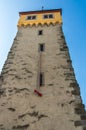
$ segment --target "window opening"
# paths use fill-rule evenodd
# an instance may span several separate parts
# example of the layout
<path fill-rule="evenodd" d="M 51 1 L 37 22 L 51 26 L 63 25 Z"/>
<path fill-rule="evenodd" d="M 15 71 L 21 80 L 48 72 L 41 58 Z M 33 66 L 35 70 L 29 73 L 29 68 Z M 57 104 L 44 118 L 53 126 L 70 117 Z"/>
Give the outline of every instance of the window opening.
<path fill-rule="evenodd" d="M 44 15 L 44 19 L 47 19 L 48 17 L 48 15 Z"/>
<path fill-rule="evenodd" d="M 40 87 L 42 87 L 44 84 L 44 73 L 40 73 L 39 82 Z"/>
<path fill-rule="evenodd" d="M 28 15 L 27 20 L 31 20 L 31 16 L 29 16 Z"/>
<path fill-rule="evenodd" d="M 43 52 L 44 50 L 44 44 L 40 44 L 39 47 L 39 51 Z"/>
<path fill-rule="evenodd" d="M 53 18 L 53 14 L 48 14 L 43 16 L 44 19 L 48 19 Z"/>
<path fill-rule="evenodd" d="M 36 19 L 36 16 L 32 16 L 32 19 Z"/>
<path fill-rule="evenodd" d="M 27 16 L 27 20 L 32 20 L 36 19 L 36 16 L 34 15 L 32 16 Z"/>
<path fill-rule="evenodd" d="M 51 14 L 50 13 L 49 18 L 53 18 L 53 14 Z"/>
<path fill-rule="evenodd" d="M 39 30 L 38 35 L 43 35 L 43 30 Z"/>

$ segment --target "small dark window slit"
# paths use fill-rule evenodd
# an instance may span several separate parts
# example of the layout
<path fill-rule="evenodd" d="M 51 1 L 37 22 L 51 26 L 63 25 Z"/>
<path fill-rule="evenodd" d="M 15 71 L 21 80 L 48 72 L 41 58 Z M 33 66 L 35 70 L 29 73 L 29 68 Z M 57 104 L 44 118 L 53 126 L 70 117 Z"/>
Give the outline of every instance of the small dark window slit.
<path fill-rule="evenodd" d="M 42 87 L 44 84 L 44 73 L 40 73 L 39 82 L 40 87 Z"/>
<path fill-rule="evenodd" d="M 43 30 L 39 30 L 38 35 L 43 35 Z"/>
<path fill-rule="evenodd" d="M 39 51 L 43 52 L 44 50 L 44 44 L 40 44 L 40 46 Z"/>

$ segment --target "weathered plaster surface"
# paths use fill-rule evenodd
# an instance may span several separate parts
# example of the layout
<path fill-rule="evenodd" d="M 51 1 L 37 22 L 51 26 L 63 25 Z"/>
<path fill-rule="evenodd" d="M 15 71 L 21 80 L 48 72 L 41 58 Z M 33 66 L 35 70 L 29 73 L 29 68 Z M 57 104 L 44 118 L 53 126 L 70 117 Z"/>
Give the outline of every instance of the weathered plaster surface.
<path fill-rule="evenodd" d="M 84 106 L 81 99 L 80 94 L 79 86 L 76 80 L 74 72 L 69 54 L 68 48 L 63 34 L 61 25 L 57 24 L 55 26 L 51 25 L 47 26 L 47 25 L 35 27 L 36 26 L 30 27 L 25 27 L 27 28 L 22 27 L 18 28 L 18 32 L 14 40 L 14 42 L 10 51 L 8 55 L 8 57 L 4 65 L 0 78 L 0 89 L 1 87 L 0 94 L 0 130 L 59 130 L 82 130 L 82 129 L 83 122 L 80 121 L 86 118 L 84 114 L 85 113 Z M 42 55 L 42 59 L 41 68 L 44 73 L 45 77 L 45 83 L 44 87 L 41 87 L 39 91 L 44 95 L 41 97 L 37 96 L 34 92 L 34 89 L 38 88 L 37 87 L 37 78 L 39 58 L 39 53 L 38 49 L 40 43 L 44 43 L 45 45 L 45 50 Z M 42 36 L 38 36 L 38 31 L 40 30 L 43 29 L 43 34 Z M 86 130 L 84 126 L 83 130 Z M 85 126 L 85 122 L 84 125 Z"/>

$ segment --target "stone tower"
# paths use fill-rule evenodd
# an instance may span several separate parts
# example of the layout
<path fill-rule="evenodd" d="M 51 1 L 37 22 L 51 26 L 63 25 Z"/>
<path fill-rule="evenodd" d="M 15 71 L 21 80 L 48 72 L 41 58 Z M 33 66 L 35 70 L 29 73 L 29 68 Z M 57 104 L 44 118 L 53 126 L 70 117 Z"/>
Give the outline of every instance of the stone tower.
<path fill-rule="evenodd" d="M 18 31 L 11 48 L 6 61 L 3 67 L 2 72 L 0 78 L 0 130 L 86 130 L 85 123 L 86 123 L 85 119 L 86 119 L 84 106 L 81 99 L 79 86 L 76 80 L 69 53 L 62 29 L 62 9 L 54 9 L 52 10 L 44 10 L 24 12 L 20 12 L 20 18 L 18 24 Z"/>

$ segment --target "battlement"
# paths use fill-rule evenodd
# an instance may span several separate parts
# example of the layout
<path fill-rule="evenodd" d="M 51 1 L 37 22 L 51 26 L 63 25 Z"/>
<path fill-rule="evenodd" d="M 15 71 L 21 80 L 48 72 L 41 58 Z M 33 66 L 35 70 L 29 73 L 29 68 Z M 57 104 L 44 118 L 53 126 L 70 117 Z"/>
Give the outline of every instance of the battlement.
<path fill-rule="evenodd" d="M 47 25 L 52 24 L 57 24 L 55 23 L 62 24 L 62 16 L 61 18 L 62 13 L 62 9 L 54 9 L 52 10 L 41 10 L 35 11 L 23 12 L 19 12 L 20 18 L 18 24 L 19 27 L 24 26 L 30 25 L 31 26 L 36 25 L 36 26 L 40 24 L 42 25 L 47 24 Z"/>

